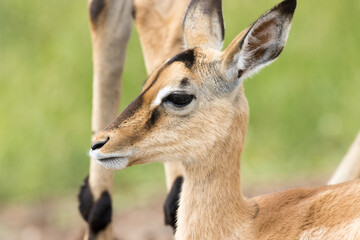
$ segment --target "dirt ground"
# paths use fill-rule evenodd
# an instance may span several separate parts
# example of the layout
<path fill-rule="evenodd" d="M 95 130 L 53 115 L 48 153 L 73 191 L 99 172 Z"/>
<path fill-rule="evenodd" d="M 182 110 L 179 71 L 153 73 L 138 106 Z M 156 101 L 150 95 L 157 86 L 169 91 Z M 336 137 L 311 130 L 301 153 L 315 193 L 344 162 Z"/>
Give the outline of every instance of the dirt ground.
<path fill-rule="evenodd" d="M 75 197 L 63 197 L 65 198 L 47 200 L 34 205 L 24 206 L 14 204 L 0 207 L 0 240 L 62 240 L 66 239 L 73 240 L 78 240 L 82 239 L 85 226 L 77 210 L 77 203 Z M 132 206 L 124 210 L 116 211 L 116 202 L 114 203 L 115 213 L 113 218 L 115 235 L 117 240 L 172 240 L 172 228 L 164 226 L 162 206 L 165 196 L 154 196 L 147 204 L 139 206 Z M 326 183 L 326 178 L 319 178 L 315 179 L 307 179 L 306 183 L 299 181 L 294 181 L 268 185 L 254 186 L 245 189 L 245 194 L 250 197 L 256 195 L 288 188 L 296 186 L 318 186 Z"/>

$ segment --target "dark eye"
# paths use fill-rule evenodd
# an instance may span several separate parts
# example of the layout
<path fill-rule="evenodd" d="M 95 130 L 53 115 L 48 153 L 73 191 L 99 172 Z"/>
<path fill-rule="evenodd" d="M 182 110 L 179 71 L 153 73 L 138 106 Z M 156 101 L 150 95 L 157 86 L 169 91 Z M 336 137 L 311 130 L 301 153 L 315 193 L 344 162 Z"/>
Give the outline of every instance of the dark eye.
<path fill-rule="evenodd" d="M 194 95 L 185 94 L 177 93 L 172 93 L 163 100 L 164 103 L 170 103 L 177 107 L 182 107 L 186 106 L 191 103 L 191 102 L 194 98 Z"/>

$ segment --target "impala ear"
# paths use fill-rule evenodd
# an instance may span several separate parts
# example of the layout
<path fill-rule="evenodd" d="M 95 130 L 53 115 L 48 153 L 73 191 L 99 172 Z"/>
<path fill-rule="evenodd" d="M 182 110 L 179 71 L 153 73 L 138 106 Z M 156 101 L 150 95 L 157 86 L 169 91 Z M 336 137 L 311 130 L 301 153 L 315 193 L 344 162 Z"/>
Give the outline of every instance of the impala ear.
<path fill-rule="evenodd" d="M 257 72 L 257 71 L 273 62 L 281 53 L 285 45 L 289 32 L 292 19 L 296 6 L 296 0 L 285 0 L 262 16 L 248 28 L 238 35 L 230 44 L 223 54 L 222 59 L 227 78 L 233 80 L 235 79 L 239 81 Z"/>
<path fill-rule="evenodd" d="M 193 48 L 198 46 L 217 49 L 217 50 L 221 50 L 223 44 L 224 36 L 224 24 L 222 10 L 222 0 L 192 0 L 189 5 L 186 13 L 184 19 L 183 23 L 184 37 L 187 48 Z"/>

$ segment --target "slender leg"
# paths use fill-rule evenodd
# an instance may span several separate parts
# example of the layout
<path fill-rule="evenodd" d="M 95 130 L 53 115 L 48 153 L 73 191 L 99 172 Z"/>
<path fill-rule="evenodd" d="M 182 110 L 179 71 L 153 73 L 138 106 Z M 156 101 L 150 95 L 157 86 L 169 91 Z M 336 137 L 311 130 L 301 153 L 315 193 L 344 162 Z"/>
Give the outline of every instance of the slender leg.
<path fill-rule="evenodd" d="M 180 52 L 183 48 L 182 22 L 188 2 L 188 0 L 134 0 L 134 16 L 137 29 L 139 34 L 144 56 L 146 68 L 149 75 L 155 68 L 160 66 L 164 61 Z"/>
<path fill-rule="evenodd" d="M 360 178 L 360 131 L 359 133 L 346 155 L 337 169 L 335 173 L 332 177 L 329 182 L 330 185 L 356 179 L 356 178 Z"/>
<path fill-rule="evenodd" d="M 125 59 L 127 44 L 131 34 L 132 24 L 132 18 L 131 13 L 133 5 L 131 0 L 89 0 L 89 7 L 93 53 L 93 65 L 94 69 L 93 82 L 92 135 L 94 136 L 107 125 L 117 116 L 119 106 L 121 90 L 121 77 Z M 89 227 L 85 239 L 113 239 L 112 233 L 111 218 L 112 210 L 111 198 L 113 182 L 113 172 L 102 167 L 93 160 L 91 160 L 89 177 L 85 179 L 79 194 L 80 205 L 79 207 L 83 217 L 88 223 Z"/>

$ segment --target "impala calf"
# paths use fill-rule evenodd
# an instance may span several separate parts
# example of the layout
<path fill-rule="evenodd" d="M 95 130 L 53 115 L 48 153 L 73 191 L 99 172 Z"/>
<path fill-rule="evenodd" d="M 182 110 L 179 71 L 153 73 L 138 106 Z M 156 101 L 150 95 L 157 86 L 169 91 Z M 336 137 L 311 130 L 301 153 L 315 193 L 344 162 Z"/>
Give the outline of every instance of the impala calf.
<path fill-rule="evenodd" d="M 215 240 L 223 239 L 360 239 L 360 203 L 360 182 L 356 181 L 337 185 L 318 188 L 296 189 L 260 196 L 250 199 L 244 197 L 241 190 L 240 160 L 244 145 L 249 112 L 247 100 L 244 94 L 243 80 L 275 60 L 280 54 L 285 46 L 297 0 L 285 0 L 262 16 L 249 27 L 238 35 L 222 53 L 221 49 L 224 36 L 224 26 L 220 0 L 192 0 L 188 8 L 183 26 L 187 49 L 163 64 L 149 76 L 140 95 L 109 125 L 96 136 L 90 155 L 106 168 L 119 170 L 133 165 L 154 162 L 180 162 L 184 170 L 184 180 L 181 193 L 176 235 L 176 240 L 201 239 Z"/>

